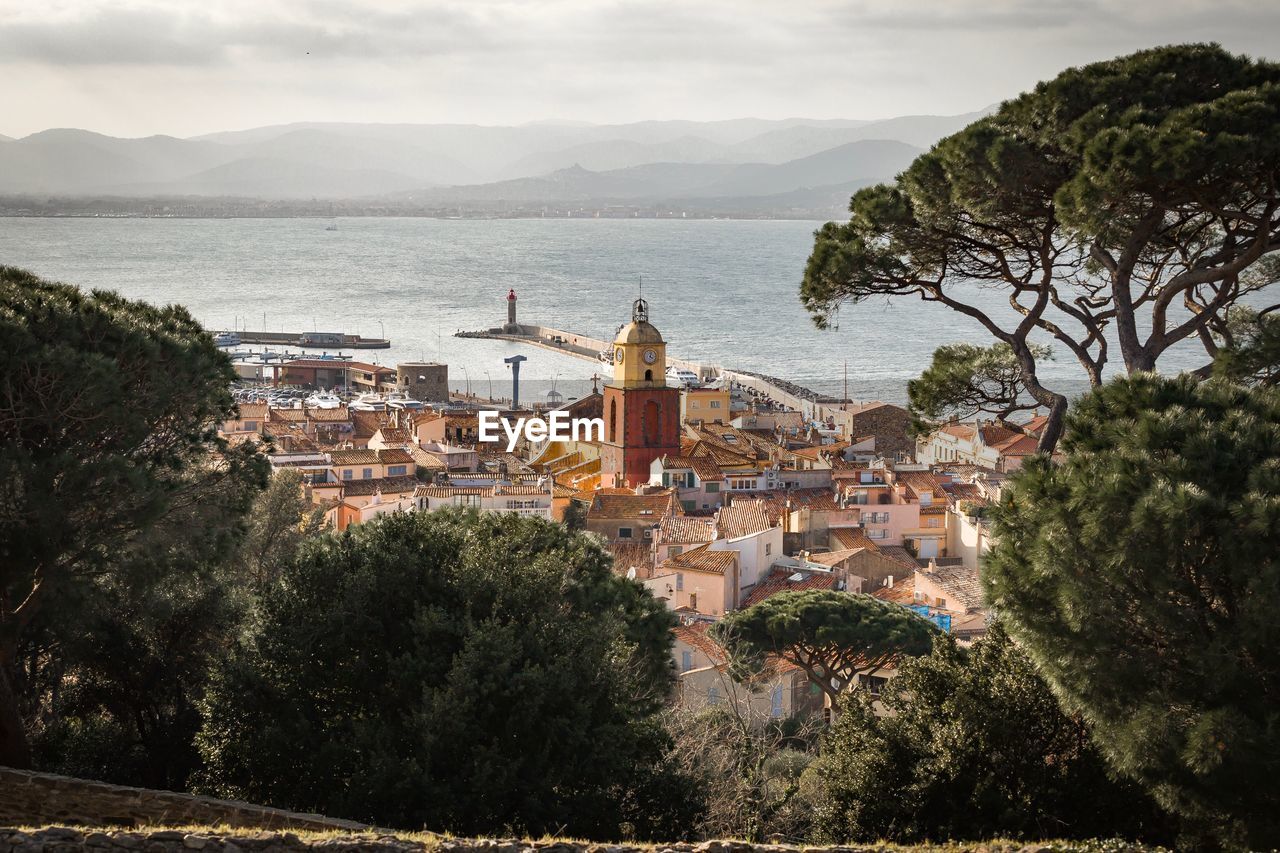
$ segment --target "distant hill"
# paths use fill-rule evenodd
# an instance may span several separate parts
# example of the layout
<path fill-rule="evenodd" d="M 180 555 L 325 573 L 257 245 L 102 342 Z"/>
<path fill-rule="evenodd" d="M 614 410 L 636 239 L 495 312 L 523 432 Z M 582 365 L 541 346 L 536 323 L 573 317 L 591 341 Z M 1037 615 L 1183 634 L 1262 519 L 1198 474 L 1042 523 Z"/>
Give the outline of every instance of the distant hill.
<path fill-rule="evenodd" d="M 849 143 L 815 155 L 780 164 L 654 163 L 612 170 L 592 171 L 579 164 L 545 175 L 477 185 L 427 189 L 407 194 L 418 201 L 450 204 L 464 202 L 552 203 L 735 198 L 770 196 L 808 188 L 859 185 L 891 178 L 910 163 L 922 150 L 904 143 L 881 141 L 866 141 Z"/>
<path fill-rule="evenodd" d="M 611 125 L 546 122 L 513 127 L 468 125 L 303 123 L 217 133 L 187 140 L 162 135 L 128 140 L 76 129 L 50 129 L 19 139 L 0 138 L 0 194 L 143 198 L 180 196 L 291 199 L 419 198 L 444 203 L 459 201 L 581 201 L 594 199 L 781 198 L 787 194 L 890 178 L 924 148 L 983 114 L 972 113 L 958 116 L 907 116 L 881 121 L 748 118 L 714 122 L 651 121 Z"/>

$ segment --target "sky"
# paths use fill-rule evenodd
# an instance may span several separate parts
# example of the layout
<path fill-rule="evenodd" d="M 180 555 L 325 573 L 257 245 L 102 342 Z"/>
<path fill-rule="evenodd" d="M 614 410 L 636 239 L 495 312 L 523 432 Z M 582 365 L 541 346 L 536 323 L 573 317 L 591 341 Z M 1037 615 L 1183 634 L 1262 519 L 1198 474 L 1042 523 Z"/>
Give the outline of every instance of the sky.
<path fill-rule="evenodd" d="M 1175 41 L 1217 41 L 1236 52 L 1280 60 L 1280 3 L 1275 0 L 810 0 L 421 0 L 125 0 L 0 0 L 0 134 L 17 137 L 52 127 L 78 127 L 118 136 L 191 135 L 297 121 L 510 124 L 547 120 L 617 123 L 650 119 L 807 118 L 875 119 L 908 114 L 957 114 L 977 110 L 1014 95 L 1067 67 Z"/>

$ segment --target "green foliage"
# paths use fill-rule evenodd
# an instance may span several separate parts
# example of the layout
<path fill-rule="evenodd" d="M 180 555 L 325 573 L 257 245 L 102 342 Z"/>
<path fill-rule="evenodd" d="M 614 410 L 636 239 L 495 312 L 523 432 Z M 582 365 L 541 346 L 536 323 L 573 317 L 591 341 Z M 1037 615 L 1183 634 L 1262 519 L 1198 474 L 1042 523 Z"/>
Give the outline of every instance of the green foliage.
<path fill-rule="evenodd" d="M 1211 356 L 1227 310 L 1273 283 L 1249 272 L 1280 247 L 1280 190 L 1273 169 L 1280 156 L 1280 64 L 1231 55 L 1216 45 L 1179 45 L 1152 49 L 1066 71 L 939 143 L 915 160 L 892 184 L 866 188 L 853 195 L 848 223 L 829 223 L 817 232 L 799 295 L 819 326 L 828 324 L 840 306 L 879 297 L 915 297 L 939 303 L 977 322 L 1010 352 L 1020 369 L 1020 388 L 1050 410 L 1040 449 L 1053 449 L 1067 398 L 1041 382 L 1032 334 L 1075 356 L 1089 382 L 1097 386 L 1116 348 L 1128 372 L 1153 370 L 1164 353 L 1181 341 L 1199 339 Z M 925 401 L 966 395 L 963 369 L 958 376 L 926 378 Z M 1014 309 L 1007 319 L 991 314 L 973 297 L 976 285 L 1001 289 Z"/>
<path fill-rule="evenodd" d="M 946 345 L 935 350 L 929 367 L 916 379 L 908 381 L 907 390 L 914 431 L 918 435 L 930 433 L 942 421 L 950 419 L 968 419 L 980 413 L 994 414 L 1002 421 L 1019 411 L 1030 411 L 1040 405 L 1028 396 L 1022 378 L 1022 368 L 1009 344 L 998 343 L 989 347 L 961 344 Z M 1043 359 L 1050 357 L 1049 348 L 1031 345 L 1031 351 L 1036 358 Z"/>
<path fill-rule="evenodd" d="M 1274 603 L 1280 599 L 1280 394 L 1227 384 L 1141 374 L 1112 382 L 1080 401 L 1069 419 L 1065 461 L 1058 467 L 1041 458 L 1028 462 L 995 512 L 995 542 L 984 573 L 988 596 L 1068 709 L 1085 715 L 1103 752 L 1120 772 L 1141 782 L 1164 806 L 1201 826 L 1212 826 L 1226 841 L 1265 848 L 1280 844 L 1276 766 L 1280 766 L 1280 643 Z"/>
<path fill-rule="evenodd" d="M 227 384 L 235 377 L 228 360 L 184 309 L 135 303 L 110 292 L 85 293 L 71 286 L 48 283 L 20 270 L 0 266 L 0 375 L 5 376 L 5 401 L 0 410 L 0 764 L 24 765 L 29 758 L 19 706 L 37 714 L 51 698 L 36 691 L 56 689 L 38 670 L 57 661 L 61 644 L 72 640 L 99 616 L 95 608 L 129 585 L 125 577 L 143 566 L 187 573 L 192 558 L 209 564 L 230 551 L 240 534 L 243 514 L 265 481 L 267 464 L 251 445 L 230 449 L 217 439 L 214 425 L 235 411 Z M 22 660 L 32 636 L 43 631 L 40 654 Z"/>
<path fill-rule="evenodd" d="M 1216 353 L 1213 368 L 1213 375 L 1233 381 L 1256 386 L 1273 388 L 1280 384 L 1280 315 L 1260 312 L 1245 308 L 1238 308 L 1230 313 L 1223 326 L 1224 345 Z"/>
<path fill-rule="evenodd" d="M 825 739 L 817 770 L 825 795 L 817 816 L 821 836 L 830 841 L 887 839 L 900 842 L 1016 838 L 1154 837 L 1163 829 L 1154 804 L 1132 785 L 1114 781 L 1080 718 L 1065 715 L 1026 657 L 997 624 L 968 651 L 948 640 L 935 643 L 932 655 L 908 660 L 880 697 L 890 715 L 877 717 L 865 696 L 853 695 Z"/>
<path fill-rule="evenodd" d="M 238 550 L 238 558 L 244 574 L 259 585 L 273 580 L 294 556 L 304 540 L 319 534 L 326 525 L 323 510 L 308 502 L 303 492 L 301 474 L 295 470 L 285 469 L 274 474 L 267 488 L 258 498 L 251 513 L 245 537 Z"/>
<path fill-rule="evenodd" d="M 202 787 L 211 792 L 386 825 L 470 833 L 555 832 L 588 837 L 679 837 L 692 822 L 690 790 L 663 758 L 670 743 L 654 719 L 672 687 L 670 614 L 640 586 L 612 574 L 610 557 L 593 539 L 541 520 L 507 515 L 443 511 L 394 515 L 309 542 L 263 592 L 252 630 L 219 673 L 205 707 L 205 727 L 198 740 L 208 768 Z"/>
<path fill-rule="evenodd" d="M 743 676 L 750 667 L 759 665 L 765 655 L 773 654 L 798 666 L 834 700 L 862 673 L 871 672 L 899 656 L 926 654 L 937 631 L 932 624 L 906 608 L 865 595 L 827 590 L 781 592 L 744 610 L 730 613 L 713 627 L 712 633 L 738 661 Z"/>
<path fill-rule="evenodd" d="M 198 555 L 185 554 L 151 561 L 137 560 L 92 584 L 92 594 L 81 601 L 51 598 L 50 617 L 38 620 L 20 646 L 20 660 L 29 699 L 33 750 L 36 767 L 66 775 L 167 790 L 184 790 L 200 761 L 193 742 L 201 723 L 198 707 L 212 664 L 221 659 L 230 640 L 239 629 L 245 602 L 233 573 L 223 566 L 202 562 Z"/>

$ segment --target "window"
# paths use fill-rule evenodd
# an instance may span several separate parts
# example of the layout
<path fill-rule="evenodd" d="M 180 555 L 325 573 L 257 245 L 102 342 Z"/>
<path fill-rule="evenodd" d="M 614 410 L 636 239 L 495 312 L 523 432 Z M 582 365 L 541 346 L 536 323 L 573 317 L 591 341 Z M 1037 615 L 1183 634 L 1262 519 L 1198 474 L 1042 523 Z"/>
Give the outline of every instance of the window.
<path fill-rule="evenodd" d="M 697 609 L 697 592 L 690 593 L 690 602 L 689 604 L 690 608 L 696 611 Z"/>
<path fill-rule="evenodd" d="M 364 468 L 362 472 L 362 479 L 373 479 L 373 468 Z"/>
<path fill-rule="evenodd" d="M 720 694 L 718 686 L 713 685 L 708 687 L 708 704 L 713 705 L 719 704 L 720 700 Z"/>
<path fill-rule="evenodd" d="M 709 482 L 704 484 L 706 493 L 711 494 L 718 493 L 720 490 L 720 484 L 713 482 Z"/>
<path fill-rule="evenodd" d="M 353 473 L 352 469 L 344 469 L 342 472 L 342 480 L 349 480 L 353 479 Z"/>
<path fill-rule="evenodd" d="M 662 485 L 665 487 L 670 486 L 671 482 L 671 476 L 669 472 L 664 471 L 662 475 Z"/>
<path fill-rule="evenodd" d="M 682 573 L 676 573 L 676 591 L 683 591 L 684 587 L 684 579 Z"/>
<path fill-rule="evenodd" d="M 686 650 L 681 652 L 681 672 L 687 672 L 693 668 L 692 661 L 692 653 Z"/>
<path fill-rule="evenodd" d="M 629 527 L 620 527 L 618 530 L 618 539 L 629 539 L 633 538 L 633 528 Z"/>
<path fill-rule="evenodd" d="M 709 404 L 711 409 L 720 409 L 720 400 L 712 400 Z"/>
<path fill-rule="evenodd" d="M 256 431 L 258 426 L 256 421 L 244 421 L 244 429 L 247 431 Z"/>
<path fill-rule="evenodd" d="M 873 529 L 865 531 L 867 538 L 875 540 L 878 539 L 883 539 L 887 538 L 887 531 L 883 529 Z"/>
<path fill-rule="evenodd" d="M 771 543 L 765 543 L 765 555 L 768 556 L 772 554 L 772 548 Z"/>
<path fill-rule="evenodd" d="M 774 685 L 770 694 L 770 715 L 775 718 L 783 716 L 783 687 L 780 685 Z"/>
<path fill-rule="evenodd" d="M 683 552 L 683 546 L 676 545 L 678 546 L 670 546 L 668 553 L 668 558 L 676 556 Z"/>
<path fill-rule="evenodd" d="M 407 473 L 407 465 L 397 465 L 395 466 L 389 466 L 387 470 L 387 476 L 391 477 L 400 476 L 405 476 Z"/>

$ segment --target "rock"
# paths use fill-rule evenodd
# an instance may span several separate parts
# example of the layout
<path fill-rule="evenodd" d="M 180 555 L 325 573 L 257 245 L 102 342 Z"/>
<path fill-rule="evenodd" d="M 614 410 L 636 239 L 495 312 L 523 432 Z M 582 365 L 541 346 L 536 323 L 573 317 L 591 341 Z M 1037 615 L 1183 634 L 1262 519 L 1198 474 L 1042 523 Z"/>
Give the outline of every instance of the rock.
<path fill-rule="evenodd" d="M 203 850 L 209 843 L 210 839 L 197 835 L 191 834 L 183 837 L 182 841 L 184 847 L 194 850 Z"/>

